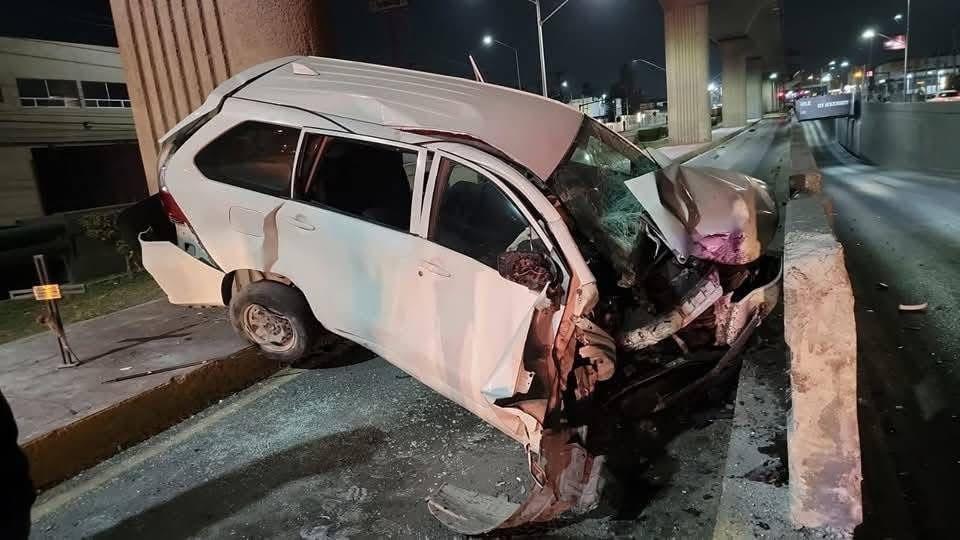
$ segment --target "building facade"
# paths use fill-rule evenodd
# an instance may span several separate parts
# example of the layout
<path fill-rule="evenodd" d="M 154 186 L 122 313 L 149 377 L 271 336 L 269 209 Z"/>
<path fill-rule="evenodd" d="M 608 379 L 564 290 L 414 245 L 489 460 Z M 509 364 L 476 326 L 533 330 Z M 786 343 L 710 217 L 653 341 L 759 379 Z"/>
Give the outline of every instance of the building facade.
<path fill-rule="evenodd" d="M 942 90 L 955 89 L 957 77 L 960 72 L 960 55 L 947 55 L 943 56 L 916 58 L 908 58 L 908 70 L 906 75 L 907 85 L 906 97 L 908 101 L 924 101 Z M 880 99 L 888 99 L 892 101 L 902 101 L 904 88 L 903 60 L 899 60 L 881 64 L 876 67 L 874 76 L 873 93 Z"/>
<path fill-rule="evenodd" d="M 31 39 L 0 37 L 0 164 L 0 228 L 46 215 L 135 201 L 147 195 L 147 189 L 135 131 L 132 110 L 118 48 Z"/>

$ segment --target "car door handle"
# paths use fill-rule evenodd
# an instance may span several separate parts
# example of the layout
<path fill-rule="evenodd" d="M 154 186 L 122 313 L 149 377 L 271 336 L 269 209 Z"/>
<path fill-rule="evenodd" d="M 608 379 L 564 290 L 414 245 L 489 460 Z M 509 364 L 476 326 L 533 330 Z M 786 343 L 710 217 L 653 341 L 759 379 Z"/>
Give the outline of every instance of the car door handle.
<path fill-rule="evenodd" d="M 298 215 L 291 218 L 289 218 L 289 222 L 298 228 L 308 231 L 313 231 L 316 227 L 312 224 L 307 221 L 305 217 L 301 215 Z"/>
<path fill-rule="evenodd" d="M 418 273 L 421 277 L 425 271 L 441 277 L 447 278 L 452 277 L 452 274 L 440 266 L 435 264 L 428 261 L 421 261 L 418 267 Z"/>

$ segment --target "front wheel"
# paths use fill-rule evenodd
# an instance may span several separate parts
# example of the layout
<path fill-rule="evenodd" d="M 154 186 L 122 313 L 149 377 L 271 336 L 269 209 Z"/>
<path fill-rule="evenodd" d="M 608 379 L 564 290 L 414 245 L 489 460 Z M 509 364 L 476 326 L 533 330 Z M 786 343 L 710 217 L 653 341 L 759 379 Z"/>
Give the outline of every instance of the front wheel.
<path fill-rule="evenodd" d="M 286 363 L 293 363 L 302 359 L 311 352 L 319 336 L 323 331 L 321 325 L 315 319 L 303 294 L 295 288 L 278 282 L 263 280 L 248 284 L 231 299 L 229 310 L 231 323 L 238 333 L 260 347 L 265 356 Z"/>

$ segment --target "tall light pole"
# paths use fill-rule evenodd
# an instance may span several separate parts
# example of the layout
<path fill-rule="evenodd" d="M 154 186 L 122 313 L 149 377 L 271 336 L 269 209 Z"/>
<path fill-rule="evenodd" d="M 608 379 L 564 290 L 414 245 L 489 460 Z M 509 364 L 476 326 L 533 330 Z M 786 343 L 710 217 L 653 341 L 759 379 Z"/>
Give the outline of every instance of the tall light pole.
<path fill-rule="evenodd" d="M 528 0 L 535 6 L 537 25 L 540 61 L 542 84 L 542 95 L 548 98 L 547 77 L 545 66 L 545 56 L 543 40 L 543 34 L 542 27 L 550 18 L 566 5 L 569 0 L 564 0 L 545 17 L 541 17 L 540 0 Z"/>
<path fill-rule="evenodd" d="M 517 85 L 518 90 L 522 90 L 521 80 L 519 66 L 518 52 L 517 48 L 496 39 L 493 36 L 488 34 L 483 37 L 482 42 L 485 46 L 492 46 L 494 43 L 508 48 L 514 52 L 516 69 Z"/>
<path fill-rule="evenodd" d="M 907 90 L 906 92 L 907 84 L 908 62 L 910 27 L 910 0 L 907 0 L 906 27 L 906 32 L 904 38 L 904 82 L 903 91 L 904 101 L 907 102 Z"/>

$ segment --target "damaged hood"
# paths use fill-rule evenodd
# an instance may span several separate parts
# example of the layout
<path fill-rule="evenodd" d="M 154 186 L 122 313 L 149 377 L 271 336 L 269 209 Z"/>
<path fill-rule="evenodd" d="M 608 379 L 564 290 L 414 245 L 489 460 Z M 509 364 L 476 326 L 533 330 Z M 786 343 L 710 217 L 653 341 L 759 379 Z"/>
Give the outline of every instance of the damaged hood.
<path fill-rule="evenodd" d="M 737 172 L 706 167 L 697 167 L 674 164 L 667 167 L 627 181 L 626 186 L 641 204 L 660 233 L 664 242 L 682 262 L 691 257 L 732 265 L 749 263 L 757 259 L 773 236 L 778 222 L 777 208 L 765 182 Z"/>

